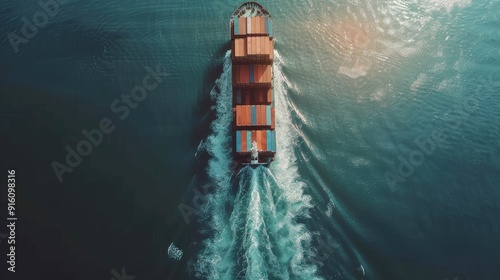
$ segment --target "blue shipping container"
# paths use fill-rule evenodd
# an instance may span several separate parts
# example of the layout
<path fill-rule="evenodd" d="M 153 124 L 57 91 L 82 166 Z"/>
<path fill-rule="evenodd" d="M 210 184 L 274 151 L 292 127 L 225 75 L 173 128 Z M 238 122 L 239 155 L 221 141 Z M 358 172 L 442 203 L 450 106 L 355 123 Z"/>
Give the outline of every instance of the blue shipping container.
<path fill-rule="evenodd" d="M 239 21 L 237 17 L 233 17 L 234 27 L 234 34 L 237 35 L 238 35 L 239 29 Z"/>
<path fill-rule="evenodd" d="M 247 139 L 247 151 L 250 151 L 251 150 L 252 142 L 252 135 L 251 131 L 246 131 Z"/>
<path fill-rule="evenodd" d="M 256 107 L 257 106 L 253 105 L 251 107 L 251 123 L 252 125 L 256 125 Z"/>
<path fill-rule="evenodd" d="M 271 125 L 271 106 L 267 105 L 269 106 L 266 106 L 266 123 L 267 125 Z"/>
<path fill-rule="evenodd" d="M 236 131 L 236 152 L 241 152 L 241 131 Z"/>
<path fill-rule="evenodd" d="M 269 34 L 270 37 L 274 37 L 272 35 L 272 19 L 270 17 L 266 17 L 265 24 L 266 33 Z"/>
<path fill-rule="evenodd" d="M 241 100 L 241 91 L 239 88 L 237 91 L 237 104 L 241 104 L 242 103 Z"/>
<path fill-rule="evenodd" d="M 267 130 L 266 132 L 267 150 L 269 151 L 273 151 L 273 153 L 276 149 L 275 136 L 275 131 Z"/>

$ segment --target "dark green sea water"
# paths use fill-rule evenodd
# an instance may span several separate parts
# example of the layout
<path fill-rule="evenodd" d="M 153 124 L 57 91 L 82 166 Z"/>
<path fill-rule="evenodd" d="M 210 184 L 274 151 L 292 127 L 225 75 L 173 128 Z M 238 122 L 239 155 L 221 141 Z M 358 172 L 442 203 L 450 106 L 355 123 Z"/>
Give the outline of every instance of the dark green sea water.
<path fill-rule="evenodd" d="M 5 239 L 0 239 L 1 279 L 119 279 L 123 269 L 137 280 L 162 279 L 458 279 L 500 279 L 500 12 L 499 1 L 444 0 L 378 1 L 261 1 L 273 16 L 276 53 L 274 89 L 277 109 L 278 156 L 270 168 L 244 169 L 233 178 L 230 156 L 230 73 L 228 17 L 241 2 L 220 0 L 208 1 L 62 1 L 34 35 L 13 48 L 12 33 L 22 35 L 23 17 L 31 21 L 44 10 L 36 1 L 3 0 L 0 4 L 0 172 L 16 169 L 17 241 L 16 274 L 7 272 Z M 105 117 L 116 127 L 71 171 L 63 174 L 61 183 L 52 166 L 55 161 L 66 165 L 66 151 L 86 139 L 81 130 L 94 130 Z M 155 67 L 160 72 L 154 89 L 147 90 L 144 100 L 135 104 L 126 117 L 111 104 L 125 105 L 121 95 L 129 95 Z M 7 187 L 0 187 L 2 221 L 6 221 Z"/>

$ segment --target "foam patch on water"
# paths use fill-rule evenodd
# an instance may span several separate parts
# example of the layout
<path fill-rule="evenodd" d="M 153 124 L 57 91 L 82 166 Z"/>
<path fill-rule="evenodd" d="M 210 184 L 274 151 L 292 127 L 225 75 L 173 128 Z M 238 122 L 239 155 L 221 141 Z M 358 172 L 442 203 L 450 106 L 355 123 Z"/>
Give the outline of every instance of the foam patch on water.
<path fill-rule="evenodd" d="M 420 73 L 419 77 L 413 82 L 410 88 L 412 91 L 416 91 L 425 83 L 427 79 L 427 75 L 424 73 Z"/>
<path fill-rule="evenodd" d="M 171 259 L 179 261 L 182 257 L 183 253 L 183 251 L 181 250 L 172 243 L 171 243 L 169 247 L 168 248 L 168 255 Z"/>
<path fill-rule="evenodd" d="M 370 67 L 369 65 L 357 65 L 357 66 L 350 68 L 352 67 L 347 67 L 343 66 L 339 67 L 338 73 L 341 74 L 342 74 L 354 79 L 359 77 L 366 76 Z"/>

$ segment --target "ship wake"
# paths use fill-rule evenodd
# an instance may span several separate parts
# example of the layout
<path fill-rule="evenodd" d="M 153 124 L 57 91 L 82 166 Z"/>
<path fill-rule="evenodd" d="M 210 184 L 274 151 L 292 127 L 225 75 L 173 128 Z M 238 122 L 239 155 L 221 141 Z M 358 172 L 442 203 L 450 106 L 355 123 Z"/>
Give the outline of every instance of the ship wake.
<path fill-rule="evenodd" d="M 212 132 L 206 142 L 206 149 L 210 156 L 207 171 L 209 177 L 215 187 L 201 210 L 200 218 L 202 229 L 201 233 L 207 237 L 203 243 L 203 247 L 192 264 L 192 271 L 198 279 L 322 279 L 317 276 L 317 268 L 313 261 L 311 242 L 312 237 L 305 225 L 299 222 L 309 218 L 308 212 L 312 205 L 310 197 L 302 193 L 305 185 L 298 175 L 294 150 L 298 135 L 293 125 L 290 104 L 285 94 L 290 85 L 282 73 L 283 60 L 275 50 L 274 77 L 274 88 L 276 104 L 276 116 L 277 152 L 276 158 L 269 169 L 264 167 L 253 168 L 248 166 L 244 168 L 232 180 L 231 129 L 232 113 L 231 58 L 229 50 L 224 59 L 224 70 L 211 94 L 216 102 L 216 118 L 212 124 Z"/>

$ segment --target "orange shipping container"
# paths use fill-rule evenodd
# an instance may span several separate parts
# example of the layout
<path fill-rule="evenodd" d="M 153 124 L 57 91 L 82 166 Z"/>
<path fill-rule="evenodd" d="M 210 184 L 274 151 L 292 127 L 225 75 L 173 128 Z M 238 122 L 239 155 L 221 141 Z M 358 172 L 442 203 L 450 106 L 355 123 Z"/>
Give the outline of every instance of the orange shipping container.
<path fill-rule="evenodd" d="M 236 40 L 235 38 L 234 48 L 235 56 L 240 57 L 245 55 L 245 47 L 246 47 L 244 43 L 245 43 L 245 39 L 243 38 L 237 38 Z"/>
<path fill-rule="evenodd" d="M 247 48 L 248 54 L 253 54 L 253 37 L 248 37 L 247 40 Z"/>
<path fill-rule="evenodd" d="M 235 110 L 236 118 L 236 126 L 272 126 L 274 121 L 272 113 L 273 112 L 269 105 L 237 105 Z M 270 123 L 267 122 L 270 121 Z"/>
<path fill-rule="evenodd" d="M 257 82 L 261 82 L 261 74 L 262 76 L 260 69 L 261 71 L 261 69 L 260 65 L 256 65 L 254 66 L 255 80 Z"/>
<path fill-rule="evenodd" d="M 244 120 L 244 115 L 245 117 L 244 111 L 244 107 L 242 106 L 236 106 L 237 120 L 240 120 L 238 121 L 237 122 L 237 126 L 243 126 Z"/>
<path fill-rule="evenodd" d="M 247 39 L 245 38 L 241 40 L 240 43 L 241 52 L 241 56 L 246 56 L 247 54 L 247 48 L 246 41 Z"/>
<path fill-rule="evenodd" d="M 260 37 L 256 37 L 257 45 L 256 53 L 258 54 L 262 54 L 263 52 L 262 48 L 262 44 L 263 40 L 261 39 L 264 37 L 258 36 Z"/>
<path fill-rule="evenodd" d="M 252 53 L 254 54 L 258 54 L 257 51 L 258 42 L 257 41 L 257 37 L 251 37 L 252 39 Z"/>
<path fill-rule="evenodd" d="M 255 54 L 259 54 L 260 45 L 259 47 L 260 42 L 260 40 L 259 42 L 260 37 L 254 37 L 254 41 L 256 46 L 255 47 L 254 52 L 255 50 Z"/>
<path fill-rule="evenodd" d="M 274 41 L 270 40 L 268 48 L 268 52 L 270 55 L 271 59 L 275 58 L 274 57 Z"/>
<path fill-rule="evenodd" d="M 261 37 L 261 53 L 264 54 L 268 54 L 268 46 L 267 48 L 268 37 Z"/>
<path fill-rule="evenodd" d="M 256 138 L 257 146 L 259 150 L 262 150 L 261 145 L 262 147 L 261 138 L 261 131 L 259 130 L 260 131 L 256 131 Z"/>
<path fill-rule="evenodd" d="M 235 39 L 235 55 L 238 57 L 244 56 L 244 46 L 242 46 L 241 42 L 245 40 L 242 38 L 237 38 L 239 39 Z"/>
<path fill-rule="evenodd" d="M 240 113 L 241 117 L 240 115 L 241 120 L 240 122 L 240 126 L 245 126 L 246 124 L 247 119 L 246 116 L 246 109 L 244 105 L 241 109 L 240 107 Z"/>
<path fill-rule="evenodd" d="M 247 131 L 241 131 L 241 151 L 247 151 Z"/>
<path fill-rule="evenodd" d="M 260 120 L 259 125 L 266 125 L 266 106 L 262 105 L 258 107 L 260 107 Z"/>
<path fill-rule="evenodd" d="M 265 75 L 266 82 L 271 82 L 272 76 L 272 70 L 271 65 L 266 65 L 265 68 L 264 77 Z"/>
<path fill-rule="evenodd" d="M 252 33 L 251 27 L 252 19 L 253 18 L 249 17 L 245 20 L 247 20 L 247 33 L 250 34 Z"/>
<path fill-rule="evenodd" d="M 251 125 L 251 107 L 252 106 L 249 105 L 245 106 L 245 121 L 244 125 L 249 126 Z"/>
<path fill-rule="evenodd" d="M 250 34 L 255 34 L 256 30 L 256 18 L 254 17 L 252 17 L 251 22 L 252 20 L 251 25 L 252 33 Z"/>
<path fill-rule="evenodd" d="M 267 76 L 268 74 L 268 70 L 267 72 L 268 67 L 266 65 L 262 65 L 261 72 L 262 80 L 261 78 L 262 82 L 270 82 L 270 78 L 269 80 Z"/>
<path fill-rule="evenodd" d="M 240 68 L 240 83 L 249 83 L 249 69 L 248 65 L 241 65 Z"/>
<path fill-rule="evenodd" d="M 253 37 L 247 37 L 247 53 L 249 54 L 253 54 L 253 47 L 252 49 L 253 43 Z"/>
<path fill-rule="evenodd" d="M 262 141 L 261 143 L 261 147 L 260 149 L 264 151 L 267 151 L 267 135 L 265 130 L 264 129 L 261 133 L 261 137 Z"/>
<path fill-rule="evenodd" d="M 241 119 L 240 126 L 245 126 L 247 121 L 246 114 L 246 109 L 245 107 L 247 106 L 239 106 L 241 107 L 239 111 L 241 116 Z"/>
<path fill-rule="evenodd" d="M 238 25 L 239 29 L 239 34 L 244 35 L 246 35 L 247 31 L 246 32 L 247 26 L 246 21 L 246 17 L 241 17 L 237 19 L 239 20 L 239 21 Z"/>
<path fill-rule="evenodd" d="M 234 57 L 235 56 L 239 56 L 239 51 L 240 51 L 238 39 L 235 39 L 232 43 L 232 47 Z"/>
<path fill-rule="evenodd" d="M 270 44 L 271 42 L 269 38 L 267 37 L 266 36 L 265 43 L 265 47 L 264 45 L 265 50 L 265 54 L 269 55 L 269 57 L 271 57 Z"/>
<path fill-rule="evenodd" d="M 241 114 L 239 112 L 239 108 L 237 107 L 236 106 L 235 110 L 236 126 L 240 126 L 241 122 Z"/>

